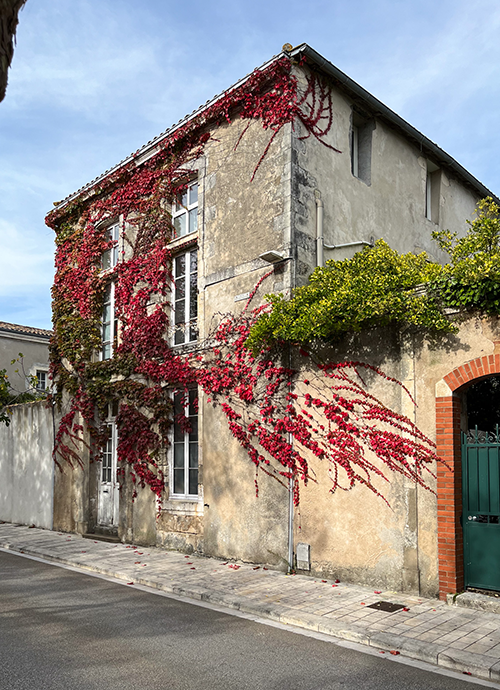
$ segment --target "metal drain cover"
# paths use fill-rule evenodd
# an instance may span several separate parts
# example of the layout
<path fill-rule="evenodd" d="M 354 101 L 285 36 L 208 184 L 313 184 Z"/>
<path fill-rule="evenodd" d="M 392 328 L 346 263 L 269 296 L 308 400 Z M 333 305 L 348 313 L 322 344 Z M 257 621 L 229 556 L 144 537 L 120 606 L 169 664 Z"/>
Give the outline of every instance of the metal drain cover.
<path fill-rule="evenodd" d="M 405 608 L 404 605 L 385 601 L 380 601 L 366 607 L 369 608 L 375 609 L 387 612 L 394 612 Z"/>

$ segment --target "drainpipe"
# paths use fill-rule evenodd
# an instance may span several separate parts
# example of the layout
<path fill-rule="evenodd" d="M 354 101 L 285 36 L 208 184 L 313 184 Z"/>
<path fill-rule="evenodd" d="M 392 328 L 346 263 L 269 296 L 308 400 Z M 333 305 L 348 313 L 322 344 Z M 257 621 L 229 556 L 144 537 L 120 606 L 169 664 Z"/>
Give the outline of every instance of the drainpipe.
<path fill-rule="evenodd" d="M 316 217 L 316 245 L 317 249 L 316 254 L 316 267 L 323 267 L 324 263 L 324 250 L 323 223 L 324 204 L 321 198 L 321 194 L 319 190 L 315 190 L 316 210 L 317 208 Z"/>
<path fill-rule="evenodd" d="M 294 483 L 293 476 L 289 478 L 288 487 L 289 492 L 288 531 L 288 554 L 289 572 L 294 571 L 294 514 L 293 491 L 293 485 Z M 292 370 L 292 353 L 291 346 L 288 347 L 289 353 L 289 369 Z M 293 452 L 293 436 L 290 431 L 288 436 L 289 442 Z"/>
<path fill-rule="evenodd" d="M 288 554 L 289 570 L 291 573 L 294 569 L 294 533 L 293 529 L 294 525 L 294 515 L 293 492 L 293 477 L 290 477 L 289 482 L 289 505 L 288 538 Z M 293 439 L 291 439 L 290 444 L 293 448 Z"/>
<path fill-rule="evenodd" d="M 323 243 L 323 247 L 329 249 L 333 249 L 349 247 L 356 246 L 368 246 L 373 248 L 375 243 L 373 237 L 371 237 L 369 242 L 365 241 L 356 241 L 345 243 L 334 245 L 327 245 Z"/>

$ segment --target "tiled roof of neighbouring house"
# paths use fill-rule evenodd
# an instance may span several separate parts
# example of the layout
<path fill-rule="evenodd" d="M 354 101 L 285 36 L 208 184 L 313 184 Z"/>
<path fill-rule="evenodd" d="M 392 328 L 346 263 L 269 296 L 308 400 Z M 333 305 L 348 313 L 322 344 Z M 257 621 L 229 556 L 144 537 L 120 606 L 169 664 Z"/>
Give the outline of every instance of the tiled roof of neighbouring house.
<path fill-rule="evenodd" d="M 5 322 L 0 321 L 0 333 L 3 332 L 15 333 L 19 334 L 43 337 L 49 339 L 52 335 L 52 331 L 44 329 L 27 326 Z"/>

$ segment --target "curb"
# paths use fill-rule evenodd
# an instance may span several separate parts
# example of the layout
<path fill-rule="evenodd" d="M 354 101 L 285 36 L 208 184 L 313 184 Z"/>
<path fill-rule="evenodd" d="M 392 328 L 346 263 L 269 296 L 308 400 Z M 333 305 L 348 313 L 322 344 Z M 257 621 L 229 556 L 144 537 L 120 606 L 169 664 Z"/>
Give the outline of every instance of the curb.
<path fill-rule="evenodd" d="M 500 682 L 500 659 L 491 656 L 491 663 L 485 663 L 484 655 L 450 648 L 437 642 L 428 642 L 381 631 L 368 631 L 364 626 L 353 623 L 347 625 L 335 619 L 329 619 L 306 612 L 271 603 L 267 605 L 249 598 L 216 592 L 211 592 L 204 588 L 186 587 L 176 584 L 171 585 L 153 580 L 146 577 L 134 577 L 134 584 L 157 590 L 196 601 L 202 601 L 302 629 L 320 633 L 342 640 L 357 643 L 377 649 L 383 653 L 395 654 L 467 675 L 497 683 Z M 81 562 L 76 559 L 52 555 L 29 547 L 13 546 L 9 541 L 0 541 L 0 548 L 13 552 L 60 564 L 127 582 L 131 576 L 123 572 Z"/>

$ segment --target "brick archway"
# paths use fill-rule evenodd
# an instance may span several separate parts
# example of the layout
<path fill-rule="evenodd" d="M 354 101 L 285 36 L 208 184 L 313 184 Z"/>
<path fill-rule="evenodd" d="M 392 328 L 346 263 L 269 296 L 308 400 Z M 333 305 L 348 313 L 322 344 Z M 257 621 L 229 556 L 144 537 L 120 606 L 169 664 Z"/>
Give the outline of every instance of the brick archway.
<path fill-rule="evenodd" d="M 438 549 L 440 598 L 445 600 L 446 594 L 462 591 L 464 586 L 463 549 L 463 536 L 460 520 L 462 512 L 462 475 L 460 426 L 461 422 L 461 398 L 459 394 L 460 389 L 474 381 L 500 373 L 500 354 L 493 354 L 474 359 L 455 369 L 444 377 L 436 386 L 436 434 L 437 454 L 447 462 L 450 469 L 440 464 L 437 471 L 438 515 Z"/>

